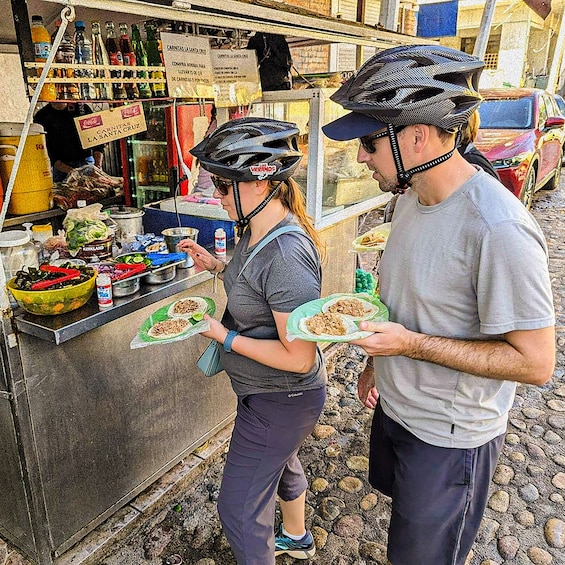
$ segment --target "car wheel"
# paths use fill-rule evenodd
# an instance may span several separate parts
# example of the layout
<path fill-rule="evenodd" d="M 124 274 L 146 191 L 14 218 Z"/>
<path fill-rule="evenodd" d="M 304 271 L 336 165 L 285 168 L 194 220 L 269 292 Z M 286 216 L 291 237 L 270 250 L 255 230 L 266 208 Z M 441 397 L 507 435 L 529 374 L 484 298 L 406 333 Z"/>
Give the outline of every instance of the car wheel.
<path fill-rule="evenodd" d="M 531 207 L 535 190 L 535 184 L 536 180 L 535 175 L 535 170 L 531 167 L 527 174 L 526 178 L 524 182 L 520 200 L 528 210 Z"/>
<path fill-rule="evenodd" d="M 544 188 L 551 190 L 556 190 L 559 186 L 561 175 L 562 169 L 563 153 L 561 152 L 559 160 L 557 164 L 554 176 L 550 179 Z"/>

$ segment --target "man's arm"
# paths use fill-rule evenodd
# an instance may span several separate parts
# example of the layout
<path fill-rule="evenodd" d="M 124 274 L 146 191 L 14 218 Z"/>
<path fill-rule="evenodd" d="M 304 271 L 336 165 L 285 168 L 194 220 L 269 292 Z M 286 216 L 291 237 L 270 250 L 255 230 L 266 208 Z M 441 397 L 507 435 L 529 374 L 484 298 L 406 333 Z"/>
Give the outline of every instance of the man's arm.
<path fill-rule="evenodd" d="M 428 335 L 410 331 L 400 324 L 389 322 L 382 323 L 360 322 L 359 329 L 377 332 L 367 338 L 351 342 L 363 347 L 370 356 L 393 356 L 400 355 L 419 360 L 426 361 L 478 376 L 499 380 L 507 380 L 536 385 L 543 385 L 551 378 L 555 365 L 555 330 L 553 326 L 541 329 L 513 331 L 504 335 L 504 341 L 461 340 Z"/>

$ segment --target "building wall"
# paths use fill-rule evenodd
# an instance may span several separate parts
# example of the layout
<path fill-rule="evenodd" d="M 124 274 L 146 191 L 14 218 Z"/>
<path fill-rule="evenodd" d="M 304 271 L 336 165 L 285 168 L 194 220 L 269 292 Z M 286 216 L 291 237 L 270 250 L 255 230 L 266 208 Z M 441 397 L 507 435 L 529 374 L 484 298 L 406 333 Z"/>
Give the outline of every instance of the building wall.
<path fill-rule="evenodd" d="M 17 122 L 24 123 L 29 104 L 26 94 L 25 85 L 23 79 L 19 55 L 16 53 L 0 53 L 0 100 L 2 100 L 2 104 L 0 104 L 0 122 Z"/>

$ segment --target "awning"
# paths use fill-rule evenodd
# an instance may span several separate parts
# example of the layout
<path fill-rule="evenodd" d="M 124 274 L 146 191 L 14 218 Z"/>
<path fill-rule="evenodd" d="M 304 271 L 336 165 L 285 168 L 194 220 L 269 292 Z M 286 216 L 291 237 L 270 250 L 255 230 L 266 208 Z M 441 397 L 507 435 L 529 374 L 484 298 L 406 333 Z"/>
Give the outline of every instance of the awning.
<path fill-rule="evenodd" d="M 318 43 L 347 43 L 385 48 L 406 44 L 435 43 L 429 40 L 389 31 L 356 22 L 345 21 L 319 15 L 313 12 L 274 0 L 172 0 L 159 3 L 140 0 L 45 0 L 49 2 L 64 5 L 139 15 L 143 12 L 143 17 L 183 22 L 205 26 L 274 33 L 304 39 L 296 43 L 305 44 L 314 41 Z"/>

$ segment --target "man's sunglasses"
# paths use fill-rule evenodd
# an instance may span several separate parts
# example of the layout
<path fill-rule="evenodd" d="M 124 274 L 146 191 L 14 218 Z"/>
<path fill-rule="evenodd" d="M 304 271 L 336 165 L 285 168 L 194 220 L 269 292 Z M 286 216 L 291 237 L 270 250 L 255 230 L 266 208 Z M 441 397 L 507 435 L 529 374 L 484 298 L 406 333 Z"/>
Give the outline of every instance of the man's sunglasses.
<path fill-rule="evenodd" d="M 361 145 L 366 152 L 370 154 L 374 153 L 376 150 L 374 146 L 374 141 L 387 136 L 389 132 L 387 129 L 378 133 L 367 136 L 364 136 L 359 139 Z M 398 133 L 406 126 L 399 126 L 395 128 L 395 132 Z"/>
<path fill-rule="evenodd" d="M 381 138 L 388 136 L 388 130 L 385 130 L 378 133 L 367 136 L 364 136 L 359 139 L 361 145 L 366 152 L 370 154 L 374 153 L 376 150 L 374 146 L 374 141 Z"/>
<path fill-rule="evenodd" d="M 230 188 L 232 188 L 232 181 L 215 176 L 212 176 L 211 179 L 215 187 L 222 196 L 227 196 Z"/>

